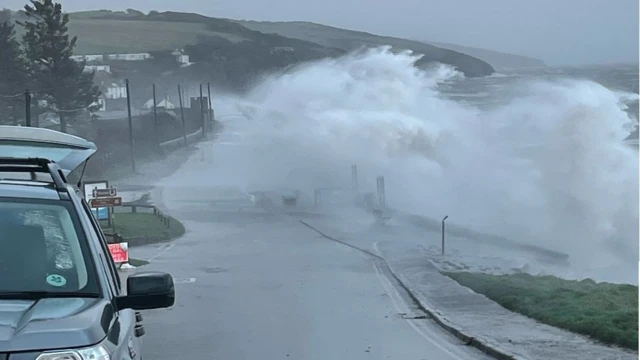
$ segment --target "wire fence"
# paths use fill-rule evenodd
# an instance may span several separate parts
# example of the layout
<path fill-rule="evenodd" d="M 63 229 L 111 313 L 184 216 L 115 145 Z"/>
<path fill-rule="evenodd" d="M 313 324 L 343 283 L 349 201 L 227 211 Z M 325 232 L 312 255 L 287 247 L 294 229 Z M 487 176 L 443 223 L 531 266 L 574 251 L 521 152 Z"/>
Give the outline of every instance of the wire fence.
<path fill-rule="evenodd" d="M 124 203 L 121 207 L 113 208 L 115 214 L 130 213 L 142 213 L 152 215 L 158 220 L 158 223 L 168 229 L 176 226 L 175 220 L 174 220 L 169 216 L 163 213 L 160 209 L 153 205 L 129 203 Z M 107 225 L 105 235 L 109 243 L 119 243 L 127 241 L 128 239 L 118 232 L 113 226 L 113 224 Z"/>
<path fill-rule="evenodd" d="M 49 101 L 50 97 L 44 94 L 27 90 L 10 94 L 0 94 L 0 124 L 18 126 L 41 127 L 73 134 L 94 141 L 98 147 L 97 159 L 89 163 L 88 172 L 101 172 L 107 167 L 129 165 L 132 171 L 136 172 L 136 160 L 143 160 L 148 157 L 198 140 L 197 137 L 204 138 L 212 131 L 215 116 L 211 104 L 211 84 L 199 84 L 194 95 L 186 99 L 188 93 L 193 94 L 192 86 L 189 92 L 177 83 L 174 89 L 157 89 L 155 84 L 149 89 L 134 89 L 127 78 L 124 86 L 114 85 L 95 103 L 85 106 L 70 108 L 59 108 Z M 160 146 L 171 142 L 172 146 Z"/>

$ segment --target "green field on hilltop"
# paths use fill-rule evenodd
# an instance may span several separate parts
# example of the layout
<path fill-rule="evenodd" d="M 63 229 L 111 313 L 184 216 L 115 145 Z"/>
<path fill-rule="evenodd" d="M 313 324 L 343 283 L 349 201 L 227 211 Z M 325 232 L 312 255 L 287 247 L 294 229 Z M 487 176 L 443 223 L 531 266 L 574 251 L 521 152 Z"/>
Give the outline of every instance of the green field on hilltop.
<path fill-rule="evenodd" d="M 78 17 L 73 14 L 69 23 L 69 32 L 71 36 L 78 36 L 77 44 L 74 54 L 128 53 L 135 52 L 170 51 L 190 45 L 195 45 L 202 36 L 214 36 L 223 38 L 236 43 L 247 39 L 237 34 L 212 31 L 208 30 L 204 23 L 189 22 L 131 20 L 101 19 L 84 18 L 84 16 Z M 18 25 L 16 31 L 20 37 L 24 30 Z"/>
<path fill-rule="evenodd" d="M 79 37 L 75 54 L 96 54 L 140 51 L 145 52 L 167 50 L 173 50 L 197 43 L 200 36 L 219 36 L 235 42 L 243 40 L 242 36 L 209 31 L 204 24 L 183 22 L 142 21 L 134 20 L 109 20 L 82 19 L 70 21 L 69 30 L 71 35 Z"/>
<path fill-rule="evenodd" d="M 604 343 L 634 350 L 638 349 L 638 287 L 633 285 L 604 283 L 597 283 L 589 279 L 580 281 L 565 280 L 554 276 L 534 276 L 526 274 L 496 275 L 462 272 L 449 272 L 445 274 L 464 286 L 486 296 L 507 309 L 527 316 L 543 323 L 587 336 Z"/>

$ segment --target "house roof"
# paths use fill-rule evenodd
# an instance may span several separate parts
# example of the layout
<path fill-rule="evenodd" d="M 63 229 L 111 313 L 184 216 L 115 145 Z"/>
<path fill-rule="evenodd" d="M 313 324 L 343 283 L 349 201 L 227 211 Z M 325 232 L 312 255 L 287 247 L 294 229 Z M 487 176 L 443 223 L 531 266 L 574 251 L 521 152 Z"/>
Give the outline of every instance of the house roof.
<path fill-rule="evenodd" d="M 159 102 L 157 102 L 156 106 L 162 108 L 171 109 L 175 109 L 176 107 L 174 104 L 165 99 L 164 99 Z M 152 109 L 153 107 L 153 99 L 149 99 L 143 106 L 143 108 L 148 109 Z"/>

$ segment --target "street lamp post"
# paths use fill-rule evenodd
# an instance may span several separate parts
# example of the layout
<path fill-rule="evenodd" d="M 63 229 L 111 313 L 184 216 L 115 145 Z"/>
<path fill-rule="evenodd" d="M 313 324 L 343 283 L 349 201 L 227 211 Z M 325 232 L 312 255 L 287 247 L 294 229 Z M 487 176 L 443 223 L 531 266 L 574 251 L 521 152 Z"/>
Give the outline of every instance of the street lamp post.
<path fill-rule="evenodd" d="M 445 221 L 448 217 L 448 215 L 446 215 L 442 220 L 441 240 L 441 250 L 443 256 L 445 253 Z"/>

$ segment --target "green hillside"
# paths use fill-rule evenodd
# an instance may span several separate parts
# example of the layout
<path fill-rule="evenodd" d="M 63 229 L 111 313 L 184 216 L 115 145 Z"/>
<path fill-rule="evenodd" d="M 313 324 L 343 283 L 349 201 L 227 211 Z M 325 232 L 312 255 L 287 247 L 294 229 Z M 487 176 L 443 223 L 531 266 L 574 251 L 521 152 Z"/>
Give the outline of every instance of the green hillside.
<path fill-rule="evenodd" d="M 265 35 L 245 28 L 225 20 L 210 18 L 195 14 L 174 13 L 170 12 L 162 13 L 131 15 L 126 13 L 106 11 L 85 12 L 71 13 L 69 29 L 72 35 L 78 36 L 76 54 L 98 54 L 116 52 L 140 52 L 167 51 L 185 47 L 189 45 L 196 45 L 204 39 L 214 37 L 228 40 L 233 43 L 244 41 L 264 40 Z"/>
<path fill-rule="evenodd" d="M 389 45 L 396 49 L 409 49 L 424 55 L 420 62 L 425 63 L 435 61 L 455 66 L 467 76 L 472 77 L 490 75 L 495 71 L 491 65 L 477 58 L 455 51 L 438 47 L 421 42 L 344 29 L 308 22 L 269 22 L 247 21 L 236 21 L 240 24 L 250 29 L 266 33 L 273 33 L 288 37 L 300 39 L 326 46 L 339 48 L 348 51 L 364 46 L 370 46 Z"/>
<path fill-rule="evenodd" d="M 476 57 L 491 64 L 496 70 L 508 70 L 530 68 L 543 68 L 547 67 L 543 60 L 520 55 L 513 54 L 496 51 L 485 49 L 466 46 L 462 46 L 454 44 L 425 41 L 425 43 L 431 44 L 435 46 L 460 52 Z"/>
<path fill-rule="evenodd" d="M 199 14 L 168 12 L 161 13 L 153 12 L 147 15 L 137 11 L 119 12 L 101 10 L 71 13 L 70 32 L 78 37 L 77 54 L 117 52 L 150 52 L 176 49 L 222 39 L 234 43 L 246 41 L 275 46 L 301 47 L 318 51 L 327 56 L 333 56 L 365 46 L 391 45 L 396 50 L 410 49 L 425 56 L 418 65 L 435 61 L 455 66 L 467 76 L 485 76 L 494 72 L 493 67 L 486 62 L 466 54 L 416 41 L 377 35 L 306 22 L 268 22 L 240 21 L 207 17 Z"/>
<path fill-rule="evenodd" d="M 70 13 L 69 33 L 78 38 L 75 54 L 136 53 L 151 52 L 153 59 L 142 62 L 109 61 L 114 78 L 128 77 L 141 88 L 150 88 L 151 82 L 167 84 L 173 88 L 177 82 L 199 82 L 206 79 L 220 87 L 241 91 L 249 88 L 265 74 L 283 69 L 296 64 L 328 57 L 336 57 L 363 46 L 391 45 L 395 50 L 411 49 L 426 56 L 417 65 L 436 61 L 455 66 L 468 76 L 484 76 L 495 72 L 490 65 L 471 56 L 414 41 L 381 36 L 307 23 L 268 23 L 240 22 L 226 19 L 214 18 L 192 13 L 166 12 L 161 13 L 153 11 L 148 14 L 133 10 L 122 12 L 101 10 Z M 181 68 L 171 53 L 174 49 L 184 49 L 193 65 Z M 24 21 L 24 11 L 11 14 L 14 21 Z M 20 35 L 22 29 L 19 25 L 16 29 Z"/>
<path fill-rule="evenodd" d="M 127 76 L 142 88 L 151 87 L 151 82 L 173 84 L 180 82 L 209 80 L 217 86 L 233 90 L 245 90 L 265 73 L 276 71 L 295 64 L 327 57 L 341 56 L 345 51 L 297 39 L 289 38 L 275 34 L 266 34 L 249 29 L 232 21 L 207 17 L 199 14 L 170 12 L 144 14 L 136 11 L 116 12 L 103 10 L 97 11 L 70 13 L 69 34 L 78 37 L 75 54 L 133 53 L 150 52 L 154 58 L 143 62 L 110 62 L 114 75 L 120 78 Z M 171 54 L 174 49 L 184 49 L 194 64 L 185 68 L 180 68 Z M 291 51 L 276 51 L 281 48 L 285 48 Z"/>
<path fill-rule="evenodd" d="M 75 19 L 70 22 L 69 30 L 72 35 L 79 36 L 75 54 L 91 54 L 137 52 L 146 52 L 166 50 L 171 50 L 197 44 L 199 37 L 206 35 L 214 35 L 214 33 L 207 30 L 205 24 L 179 22 L 115 20 L 105 20 Z M 243 40 L 242 36 L 221 33 L 216 35 L 221 36 L 235 42 Z"/>

